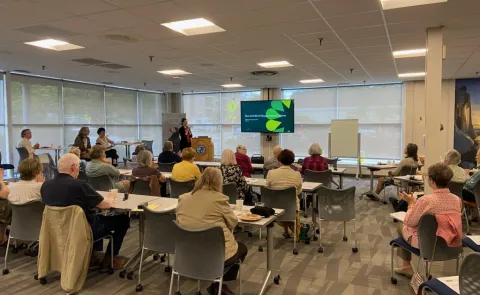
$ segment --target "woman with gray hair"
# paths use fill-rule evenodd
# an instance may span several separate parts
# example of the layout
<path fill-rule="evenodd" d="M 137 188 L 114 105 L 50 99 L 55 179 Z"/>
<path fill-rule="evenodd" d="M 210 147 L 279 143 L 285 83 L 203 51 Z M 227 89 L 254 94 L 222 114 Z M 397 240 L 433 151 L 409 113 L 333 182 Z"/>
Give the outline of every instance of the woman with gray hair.
<path fill-rule="evenodd" d="M 167 164 L 172 163 L 177 163 L 181 162 L 181 159 L 179 155 L 173 151 L 174 147 L 174 145 L 172 141 L 166 141 L 163 148 L 163 152 L 159 154 L 158 158 L 158 162 Z"/>
<path fill-rule="evenodd" d="M 327 160 L 323 157 L 321 156 L 323 151 L 318 143 L 314 143 L 310 145 L 308 152 L 310 156 L 305 158 L 302 165 L 302 170 L 301 168 L 302 175 L 306 170 L 319 171 L 325 171 L 329 169 L 328 166 Z"/>
<path fill-rule="evenodd" d="M 141 150 L 137 156 L 137 160 L 138 166 L 132 170 L 132 176 L 140 178 L 146 178 L 152 176 L 158 177 L 161 183 L 166 183 L 166 177 L 162 175 L 160 171 L 156 168 L 156 164 L 153 163 L 152 159 L 153 157 L 151 152 L 147 150 Z"/>
<path fill-rule="evenodd" d="M 466 171 L 458 165 L 460 164 L 461 160 L 461 155 L 457 150 L 453 149 L 447 152 L 444 157 L 444 164 L 448 165 L 448 166 L 453 172 L 453 177 L 450 181 L 459 182 L 465 182 L 468 178 Z"/>

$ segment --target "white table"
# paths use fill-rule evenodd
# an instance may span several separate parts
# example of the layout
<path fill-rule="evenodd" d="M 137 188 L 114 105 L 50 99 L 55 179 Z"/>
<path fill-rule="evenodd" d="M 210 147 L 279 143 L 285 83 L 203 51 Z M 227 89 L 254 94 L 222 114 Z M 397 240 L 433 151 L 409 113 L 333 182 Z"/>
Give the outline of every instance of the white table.
<path fill-rule="evenodd" d="M 120 171 L 120 175 L 123 176 L 132 176 L 132 170 L 130 169 L 117 169 Z M 162 172 L 160 173 L 168 179 L 171 178 L 172 173 L 170 172 Z"/>
<path fill-rule="evenodd" d="M 118 142 L 120 143 L 115 143 L 115 146 L 125 146 L 126 158 L 126 159 L 130 159 L 130 146 L 134 145 L 138 145 L 143 144 L 140 142 Z"/>
<path fill-rule="evenodd" d="M 220 167 L 221 163 L 219 162 L 208 162 L 196 161 L 193 163 L 203 168 L 210 167 Z M 255 169 L 263 169 L 264 164 L 258 164 L 252 163 L 252 167 Z"/>
<path fill-rule="evenodd" d="M 67 149 L 70 149 L 67 147 L 41 147 L 35 150 L 53 151 L 55 152 L 55 162 L 57 166 L 59 158 L 60 151 Z"/>
<path fill-rule="evenodd" d="M 392 164 L 380 165 L 376 164 L 378 165 L 363 165 L 361 166 L 370 170 L 370 190 L 362 194 L 360 197 L 362 197 L 365 195 L 376 199 L 380 202 L 380 197 L 375 193 L 374 188 L 374 183 L 373 185 L 374 179 L 374 172 L 377 171 L 388 169 L 394 169 L 398 166 L 396 164 Z M 383 203 L 386 204 L 386 200 L 383 200 Z"/>
<path fill-rule="evenodd" d="M 331 171 L 333 175 L 338 175 L 339 177 L 339 189 L 342 189 L 343 187 L 343 177 L 346 170 L 346 168 L 338 168 L 337 166 L 336 170 L 334 167 L 330 166 L 329 168 Z"/>
<path fill-rule="evenodd" d="M 394 177 L 394 180 L 399 180 L 397 181 L 404 182 L 419 185 L 424 185 L 424 183 L 422 175 L 405 175 L 407 176 L 398 176 Z M 414 179 L 411 179 L 412 176 L 413 176 Z"/>
<path fill-rule="evenodd" d="M 305 192 L 313 192 L 317 190 L 322 184 L 323 183 L 309 182 L 303 182 L 302 185 L 302 191 Z M 266 179 L 254 178 L 245 178 L 248 184 L 253 187 L 265 187 L 266 185 Z"/>

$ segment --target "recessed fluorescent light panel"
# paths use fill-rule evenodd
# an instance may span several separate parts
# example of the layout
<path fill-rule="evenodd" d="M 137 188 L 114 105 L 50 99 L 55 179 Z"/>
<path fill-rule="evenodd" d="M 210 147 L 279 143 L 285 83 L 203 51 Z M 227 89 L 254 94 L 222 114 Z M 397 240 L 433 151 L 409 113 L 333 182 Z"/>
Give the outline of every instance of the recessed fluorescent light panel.
<path fill-rule="evenodd" d="M 36 41 L 30 42 L 26 42 L 25 44 L 47 49 L 58 51 L 62 51 L 80 49 L 84 48 L 84 47 L 68 43 L 68 42 L 58 40 L 54 39 L 45 39 L 43 40 Z"/>
<path fill-rule="evenodd" d="M 323 83 L 325 81 L 321 79 L 309 79 L 307 80 L 301 80 L 298 82 L 305 84 Z"/>
<path fill-rule="evenodd" d="M 157 72 L 166 75 L 178 76 L 183 75 L 187 75 L 192 73 L 188 72 L 178 69 L 174 69 L 172 70 L 167 70 L 159 71 Z"/>
<path fill-rule="evenodd" d="M 221 87 L 228 88 L 239 88 L 244 87 L 243 85 L 239 84 L 225 84 L 220 86 L 223 86 Z"/>
<path fill-rule="evenodd" d="M 424 49 L 416 49 L 408 50 L 394 51 L 393 54 L 394 58 L 404 58 L 421 57 L 426 55 L 427 49 L 423 48 Z"/>
<path fill-rule="evenodd" d="M 274 68 L 289 67 L 294 66 L 287 61 L 276 61 L 274 62 L 270 62 L 258 63 L 259 66 L 266 68 Z"/>
<path fill-rule="evenodd" d="M 447 0 L 381 0 L 382 6 L 384 10 L 401 8 L 415 6 L 423 5 L 441 3 L 449 1 Z"/>
<path fill-rule="evenodd" d="M 213 23 L 203 18 L 198 18 L 194 19 L 180 21 L 167 23 L 163 23 L 162 25 L 187 36 L 206 34 L 220 32 L 224 32 L 225 30 L 219 27 Z"/>
<path fill-rule="evenodd" d="M 419 77 L 423 77 L 427 74 L 424 72 L 418 72 L 414 73 L 408 73 L 398 74 L 398 77 L 401 78 L 406 78 Z"/>

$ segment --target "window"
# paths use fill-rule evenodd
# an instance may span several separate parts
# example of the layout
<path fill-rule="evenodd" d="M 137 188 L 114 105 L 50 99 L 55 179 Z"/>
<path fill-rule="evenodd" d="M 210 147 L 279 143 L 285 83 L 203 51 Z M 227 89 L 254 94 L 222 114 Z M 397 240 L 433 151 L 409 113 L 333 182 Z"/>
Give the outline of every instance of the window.
<path fill-rule="evenodd" d="M 8 163 L 8 152 L 6 146 L 7 136 L 6 138 L 6 133 L 5 110 L 5 104 L 4 106 L 5 100 L 5 80 L 4 76 L 5 76 L 3 72 L 0 72 L 0 145 L 1 159 L 1 163 Z"/>
<path fill-rule="evenodd" d="M 282 99 L 295 99 L 295 134 L 281 134 L 281 147 L 292 149 L 296 155 L 301 157 L 308 156 L 308 148 L 311 143 L 318 142 L 324 150 L 324 155 L 328 155 L 328 135 L 330 131 L 330 120 L 335 119 L 359 119 L 359 131 L 361 135 L 361 157 L 372 161 L 385 160 L 398 160 L 401 156 L 402 88 L 402 84 L 388 84 L 384 85 L 352 86 L 305 89 L 288 89 L 282 90 Z"/>
<path fill-rule="evenodd" d="M 153 151 L 157 153 L 153 156 L 157 156 L 162 150 L 163 145 L 162 130 L 162 113 L 165 113 L 166 109 L 166 101 L 160 93 L 138 92 L 139 125 L 140 137 L 143 140 L 153 140 Z"/>
<path fill-rule="evenodd" d="M 261 95 L 260 91 L 239 91 L 237 92 L 223 92 L 186 94 L 182 96 L 183 110 L 186 114 L 192 129 L 193 136 L 207 136 L 211 137 L 214 144 L 214 153 L 216 157 L 220 156 L 223 150 L 228 148 L 235 151 L 237 145 L 240 144 L 247 146 L 249 155 L 260 153 L 260 133 L 242 133 L 240 126 L 240 105 L 241 101 L 254 100 L 260 100 Z"/>

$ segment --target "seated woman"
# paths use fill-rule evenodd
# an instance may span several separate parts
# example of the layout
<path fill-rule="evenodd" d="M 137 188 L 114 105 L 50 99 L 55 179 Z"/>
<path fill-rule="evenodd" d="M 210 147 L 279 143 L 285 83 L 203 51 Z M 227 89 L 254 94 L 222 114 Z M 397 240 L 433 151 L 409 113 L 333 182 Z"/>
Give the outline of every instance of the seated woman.
<path fill-rule="evenodd" d="M 137 160 L 138 166 L 132 170 L 132 176 L 145 179 L 151 177 L 149 176 L 154 176 L 158 177 L 160 183 L 165 183 L 166 179 L 156 167 L 152 160 L 153 156 L 151 152 L 147 150 L 142 150 L 137 156 Z"/>
<path fill-rule="evenodd" d="M 278 159 L 281 164 L 280 168 L 269 171 L 266 178 L 266 183 L 267 187 L 276 190 L 280 190 L 292 187 L 296 189 L 297 200 L 296 223 L 288 222 L 278 222 L 279 225 L 284 227 L 284 236 L 287 238 L 291 237 L 288 228 L 294 233 L 294 226 L 296 226 L 296 235 L 298 235 L 294 238 L 298 240 L 300 229 L 300 219 L 299 215 L 300 207 L 298 196 L 302 194 L 302 179 L 301 175 L 298 171 L 294 171 L 291 167 L 292 164 L 295 160 L 295 155 L 291 150 L 285 149 L 279 153 Z"/>
<path fill-rule="evenodd" d="M 400 161 L 397 167 L 393 172 L 391 171 L 388 172 L 389 177 L 385 178 L 383 177 L 379 177 L 376 191 L 377 196 L 384 189 L 385 185 L 393 185 L 394 181 L 393 177 L 400 175 L 400 172 L 404 166 L 419 167 L 417 151 L 418 153 L 418 145 L 411 143 L 409 143 L 404 150 L 405 158 Z"/>
<path fill-rule="evenodd" d="M 196 183 L 192 192 L 181 195 L 178 200 L 178 205 L 176 211 L 176 220 L 180 225 L 189 229 L 201 229 L 209 227 L 218 226 L 223 229 L 225 241 L 225 267 L 231 267 L 223 277 L 223 281 L 232 281 L 236 279 L 238 271 L 238 266 L 233 264 L 240 259 L 243 262 L 247 254 L 248 250 L 245 244 L 236 241 L 232 231 L 236 226 L 238 221 L 228 202 L 228 197 L 222 194 L 222 177 L 219 169 L 208 167 Z M 218 294 L 218 282 L 209 286 L 207 290 L 209 294 Z M 234 294 L 226 285 L 222 285 L 222 294 Z"/>
<path fill-rule="evenodd" d="M 106 132 L 105 128 L 102 127 L 97 130 L 97 133 L 99 136 L 96 141 L 96 144 L 99 145 L 103 146 L 105 149 L 105 153 L 107 158 L 111 158 L 113 166 L 117 167 L 118 165 L 118 158 L 117 151 L 113 148 L 116 144 L 107 137 L 106 136 Z"/>
<path fill-rule="evenodd" d="M 45 180 L 43 173 L 43 166 L 40 161 L 36 158 L 29 158 L 22 161 L 18 167 L 18 171 L 20 175 L 20 181 L 10 184 L 10 193 L 8 197 L 9 202 L 13 204 L 24 204 L 32 201 L 41 200 L 40 188 Z"/>
<path fill-rule="evenodd" d="M 113 188 L 117 188 L 121 192 L 128 192 L 130 185 L 130 180 L 125 180 L 117 181 L 120 176 L 120 171 L 111 164 L 106 157 L 104 148 L 99 145 L 95 145 L 90 152 L 90 157 L 91 161 L 87 163 L 86 169 L 86 173 L 87 177 L 98 177 L 106 175 L 109 177 Z"/>
<path fill-rule="evenodd" d="M 319 144 L 317 143 L 313 143 L 309 148 L 308 152 L 310 156 L 305 158 L 303 162 L 301 170 L 302 174 L 304 174 L 305 170 L 320 171 L 325 171 L 329 169 L 327 161 L 324 157 L 320 156 L 322 155 L 322 150 Z"/>
<path fill-rule="evenodd" d="M 249 191 L 249 187 L 246 181 L 244 176 L 243 176 L 241 168 L 237 164 L 234 152 L 229 149 L 225 149 L 222 154 L 221 161 L 220 169 L 223 177 L 223 184 L 233 183 L 237 186 L 238 199 L 245 199 L 246 194 Z M 251 200 L 248 201 L 251 202 Z"/>
<path fill-rule="evenodd" d="M 69 153 L 75 154 L 76 156 L 80 158 L 81 153 L 79 148 L 74 146 L 72 146 L 69 151 Z M 80 161 L 80 170 L 81 170 L 85 171 L 86 165 L 84 161 Z"/>
<path fill-rule="evenodd" d="M 81 127 L 76 138 L 75 139 L 73 146 L 79 147 L 80 151 L 80 159 L 90 160 L 89 156 L 89 152 L 91 148 L 91 145 L 89 137 L 90 131 L 88 127 Z"/>
<path fill-rule="evenodd" d="M 198 180 L 201 174 L 198 166 L 194 164 L 195 150 L 191 147 L 183 149 L 182 154 L 182 158 L 183 158 L 182 162 L 175 164 L 172 171 L 172 179 L 179 182 L 183 182 L 193 180 Z"/>
<path fill-rule="evenodd" d="M 445 154 L 444 158 L 444 162 L 453 172 L 453 176 L 451 181 L 458 182 L 464 182 L 469 178 L 467 172 L 462 168 L 459 165 L 461 161 L 461 154 L 457 151 L 453 149 L 452 149 Z"/>
<path fill-rule="evenodd" d="M 12 213 L 11 209 L 7 200 L 10 190 L 8 186 L 3 182 L 4 170 L 0 168 L 0 246 L 7 245 L 8 239 L 6 232 L 8 226 L 11 222 L 12 217 Z"/>
<path fill-rule="evenodd" d="M 137 145 L 133 153 L 132 152 L 132 157 L 130 161 L 136 163 L 137 161 L 137 155 L 141 152 L 139 151 L 145 150 L 145 148 L 143 144 L 139 144 L 141 145 Z"/>
<path fill-rule="evenodd" d="M 172 141 L 166 141 L 163 148 L 163 152 L 159 154 L 158 159 L 158 163 L 162 163 L 166 164 L 173 163 L 177 163 L 181 162 L 181 159 L 179 155 L 173 151 L 174 147 L 174 145 Z"/>
<path fill-rule="evenodd" d="M 253 172 L 253 167 L 252 167 L 250 158 L 247 155 L 247 150 L 246 146 L 242 145 L 238 145 L 236 149 L 235 157 L 238 165 L 241 169 L 243 176 L 247 177 L 251 177 L 251 173 Z"/>
<path fill-rule="evenodd" d="M 398 227 L 399 232 L 408 243 L 415 248 L 419 248 L 418 239 L 418 227 L 421 217 L 426 214 L 436 215 L 439 229 L 437 232 L 442 231 L 442 237 L 449 237 L 445 239 L 449 247 L 456 247 L 461 245 L 462 223 L 461 219 L 462 203 L 460 198 L 449 191 L 448 184 L 453 176 L 452 170 L 446 165 L 441 162 L 428 167 L 428 183 L 434 193 L 422 197 L 417 200 L 412 194 L 401 193 L 401 198 L 408 203 L 408 209 L 403 224 L 402 231 Z M 411 262 L 411 253 L 398 247 L 397 254 L 403 259 L 403 263 L 400 268 L 394 269 L 397 274 L 409 277 L 413 274 Z M 438 215 L 444 215 L 447 219 L 439 219 Z"/>

